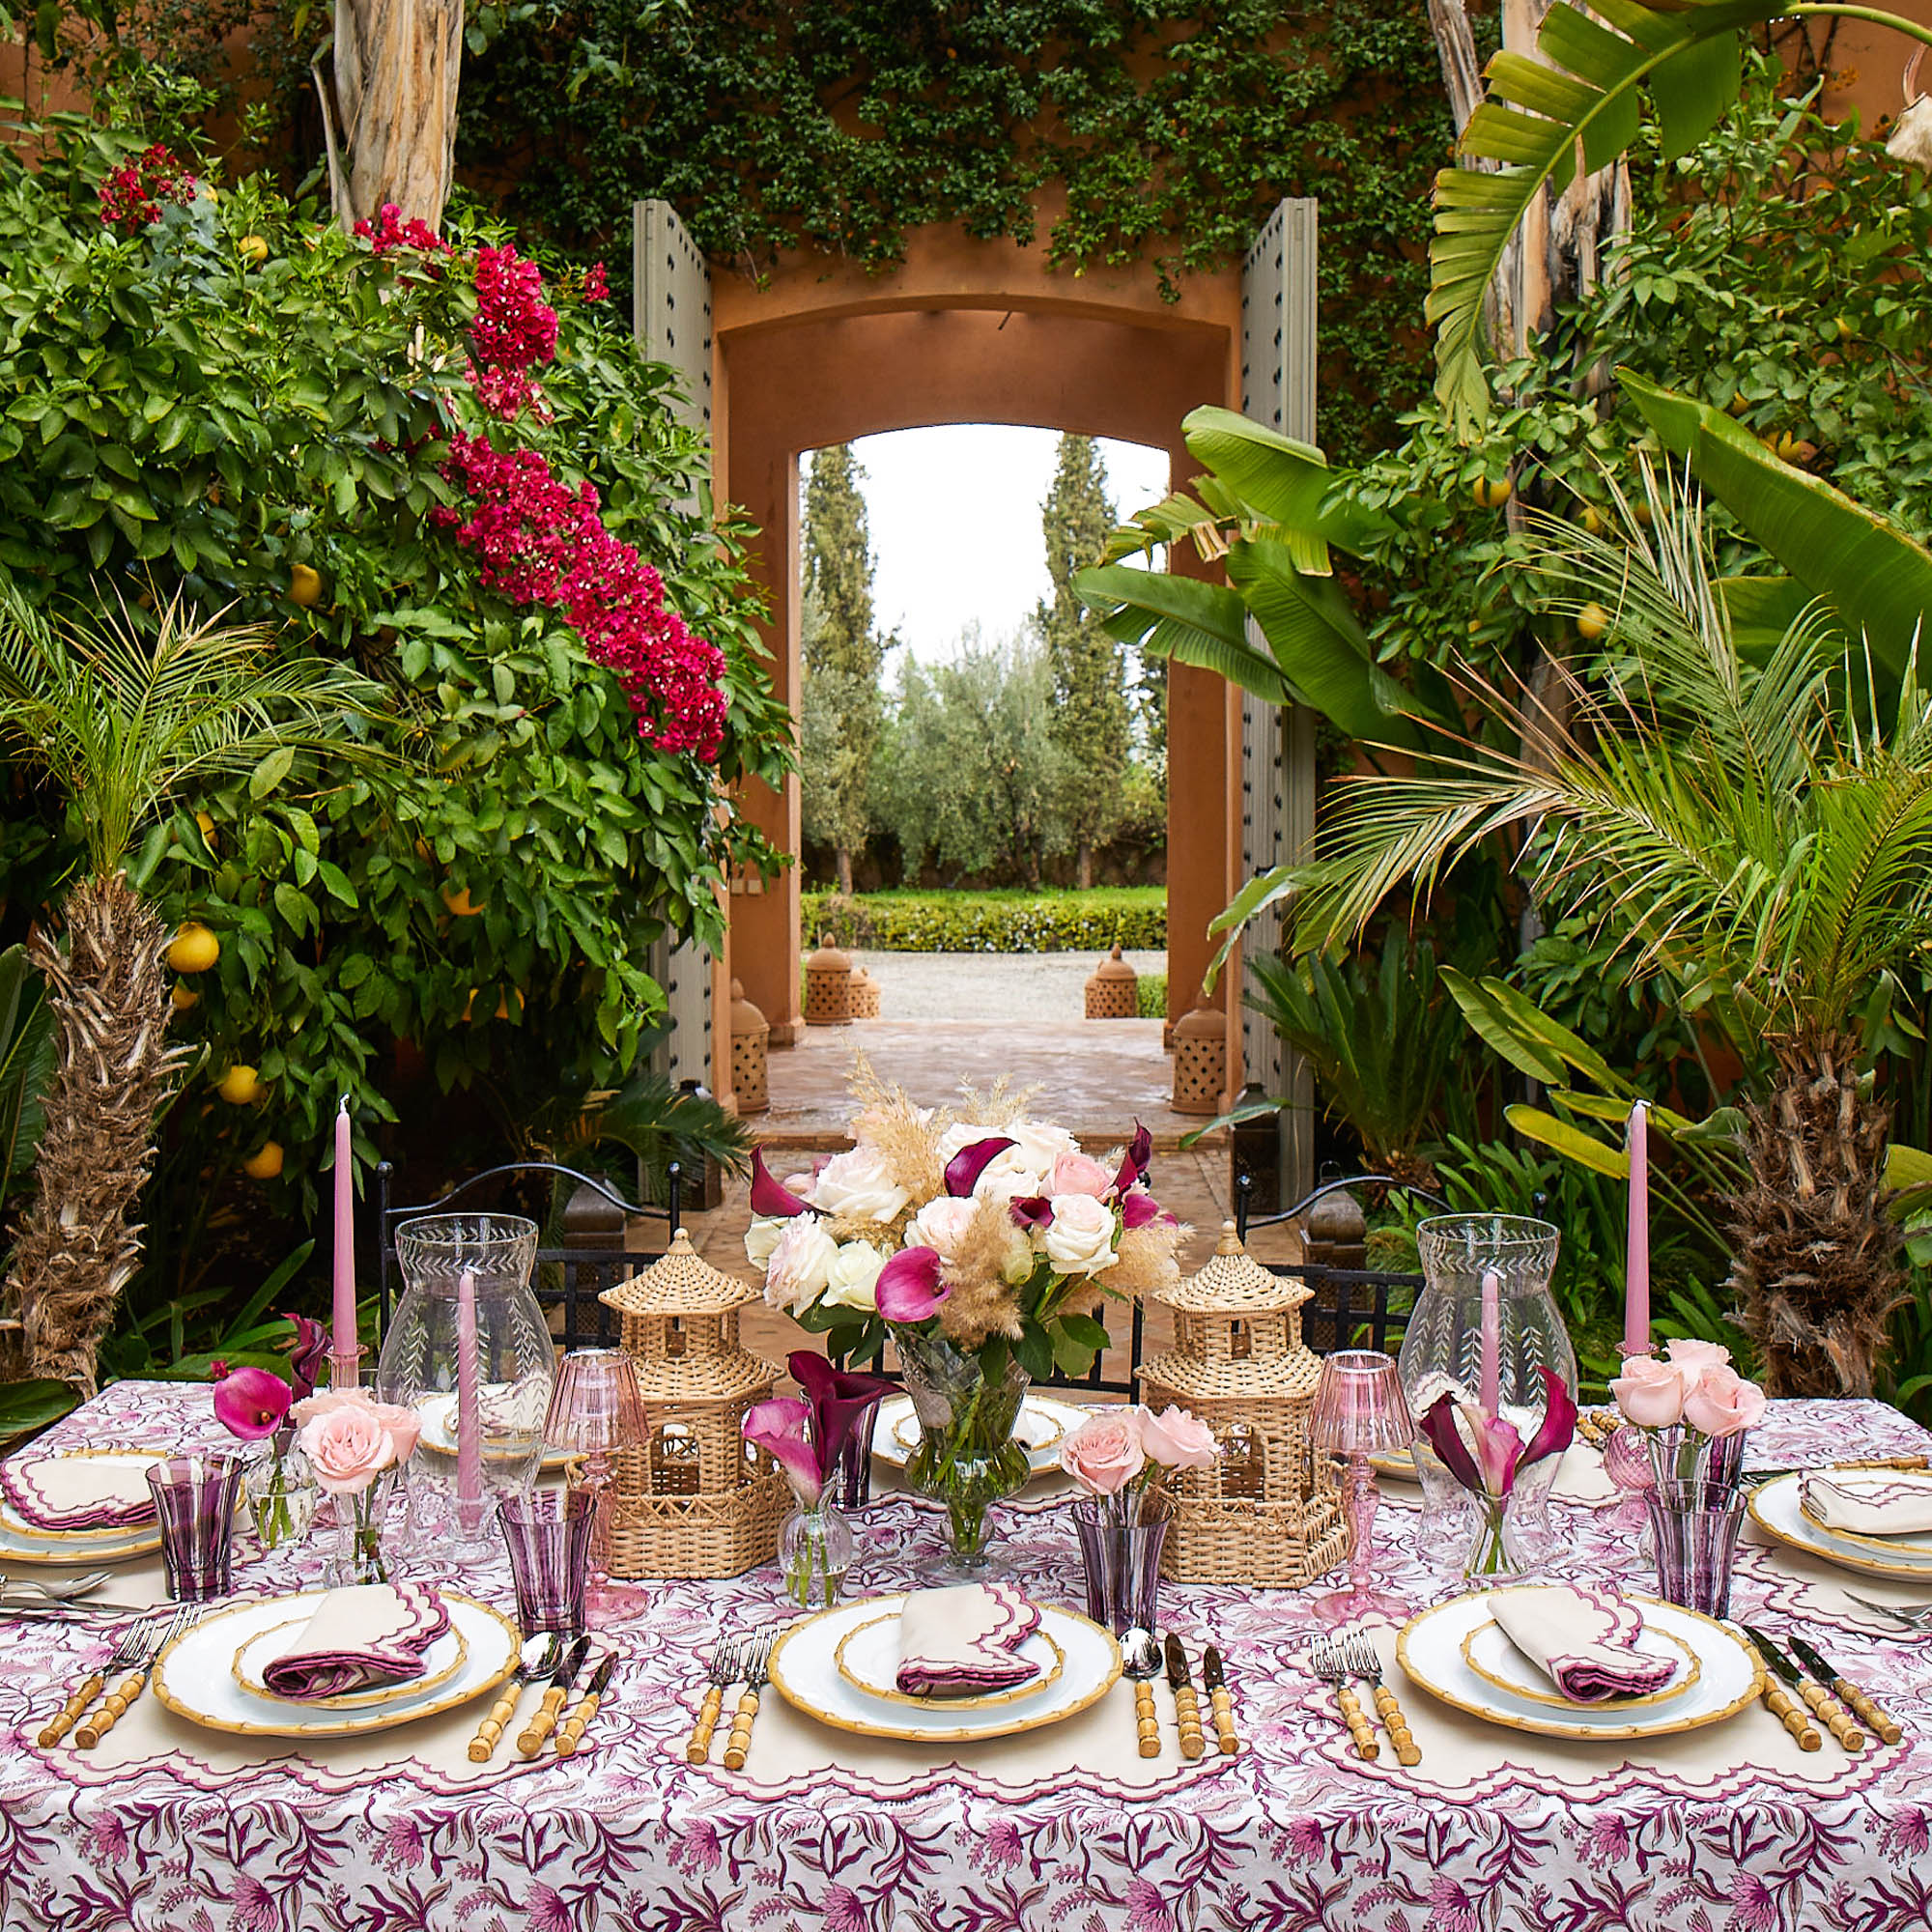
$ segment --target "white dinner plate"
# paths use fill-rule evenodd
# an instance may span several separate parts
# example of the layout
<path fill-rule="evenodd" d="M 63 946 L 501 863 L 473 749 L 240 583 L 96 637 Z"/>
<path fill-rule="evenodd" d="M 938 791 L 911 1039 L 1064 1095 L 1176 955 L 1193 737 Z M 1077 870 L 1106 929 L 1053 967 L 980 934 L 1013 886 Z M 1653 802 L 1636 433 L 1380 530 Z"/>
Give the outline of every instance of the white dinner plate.
<path fill-rule="evenodd" d="M 1676 1641 L 1694 1661 L 1697 1675 L 1679 1695 L 1646 1703 L 1626 1699 L 1596 1705 L 1563 1702 L 1555 1709 L 1478 1672 L 1463 1650 L 1464 1641 L 1494 1622 L 1484 1592 L 1478 1590 L 1425 1610 L 1409 1620 L 1397 1637 L 1397 1658 L 1407 1676 L 1421 1689 L 1450 1706 L 1508 1729 L 1574 1739 L 1621 1739 L 1671 1734 L 1718 1722 L 1747 1707 L 1759 1693 L 1757 1662 L 1740 1640 L 1712 1619 L 1646 1596 L 1630 1599 L 1641 1605 L 1647 1631 Z M 1483 1637 L 1471 1648 L 1479 1662 L 1501 1662 L 1501 1654 Z"/>
<path fill-rule="evenodd" d="M 1932 1538 L 1918 1537 L 1889 1540 L 1846 1537 L 1824 1527 L 1803 1513 L 1800 1498 L 1802 1476 L 1796 1473 L 1768 1481 L 1747 1493 L 1749 1511 L 1761 1528 L 1776 1540 L 1844 1569 L 1871 1576 L 1932 1579 Z"/>
<path fill-rule="evenodd" d="M 456 1394 L 440 1393 L 424 1396 L 416 1406 L 422 1420 L 421 1441 L 431 1449 L 453 1458 L 457 1453 L 456 1427 Z M 507 1446 L 499 1450 L 487 1439 L 482 1447 L 486 1464 L 499 1453 L 512 1463 L 521 1463 L 527 1455 L 526 1437 L 521 1440 L 513 1436 Z M 571 1459 L 570 1451 L 551 1449 L 542 1456 L 541 1467 L 546 1470 L 563 1469 Z M 507 1397 L 513 1393 L 512 1385 L 491 1385 L 481 1393 L 486 1404 L 495 1393 Z"/>
<path fill-rule="evenodd" d="M 1673 1667 L 1673 1676 L 1658 1691 L 1606 1698 L 1596 1704 L 1582 1707 L 1561 1695 L 1541 1667 L 1519 1649 L 1501 1625 L 1492 1620 L 1478 1625 L 1462 1642 L 1462 1655 L 1471 1669 L 1492 1687 L 1536 1705 L 1568 1713 L 1579 1710 L 1613 1712 L 1656 1705 L 1682 1695 L 1697 1682 L 1702 1672 L 1695 1652 L 1680 1638 L 1647 1623 L 1634 1647 L 1640 1656 L 1665 1659 Z"/>
<path fill-rule="evenodd" d="M 1026 1448 L 1034 1475 L 1058 1465 L 1061 1445 L 1066 1435 L 1089 1419 L 1092 1409 L 1029 1391 L 1023 1402 L 1014 1429 L 1015 1438 Z M 921 1442 L 921 1430 L 911 1398 L 903 1395 L 885 1399 L 878 1411 L 873 1434 L 873 1453 L 893 1466 L 904 1467 Z"/>
<path fill-rule="evenodd" d="M 838 1730 L 912 1742 L 961 1742 L 1005 1737 L 1058 1721 L 1088 1708 L 1107 1692 L 1122 1674 L 1122 1654 L 1113 1634 L 1076 1612 L 1041 1605 L 1041 1629 L 1065 1654 L 1065 1666 L 1056 1681 L 1034 1697 L 966 1712 L 945 1698 L 888 1704 L 839 1674 L 838 1649 L 849 1634 L 887 1615 L 895 1620 L 905 1602 L 904 1593 L 835 1606 L 789 1628 L 773 1648 L 769 1666 L 772 1685 L 800 1711 Z"/>
<path fill-rule="evenodd" d="M 347 1711 L 258 1694 L 240 1681 L 232 1665 L 251 1640 L 295 1619 L 305 1623 L 327 1592 L 313 1590 L 287 1596 L 238 1603 L 210 1612 L 163 1648 L 151 1679 L 156 1696 L 169 1711 L 218 1732 L 243 1736 L 329 1737 L 385 1729 L 436 1716 L 493 1690 L 510 1675 L 519 1659 L 516 1626 L 492 1607 L 453 1592 L 441 1592 L 455 1631 L 469 1647 L 461 1668 L 421 1697 L 365 1710 Z"/>
<path fill-rule="evenodd" d="M 901 1659 L 900 1617 L 896 1611 L 883 1610 L 871 1621 L 854 1626 L 836 1647 L 835 1662 L 841 1678 L 883 1704 L 957 1712 L 1005 1707 L 1038 1694 L 1057 1683 L 1065 1669 L 1065 1651 L 1042 1629 L 1036 1629 L 1018 1648 L 1018 1656 L 1037 1666 L 1037 1675 L 1024 1683 L 1003 1690 L 958 1695 L 921 1696 L 899 1690 L 896 1680 Z"/>
<path fill-rule="evenodd" d="M 367 1710 L 423 1699 L 450 1680 L 468 1662 L 469 1644 L 454 1623 L 424 1653 L 424 1672 L 413 1678 L 362 1690 L 315 1699 L 294 1700 L 276 1693 L 266 1684 L 266 1668 L 286 1653 L 309 1623 L 307 1616 L 298 1616 L 242 1641 L 231 1665 L 232 1675 L 247 1691 L 281 1706 L 293 1705 L 299 1710 Z"/>
<path fill-rule="evenodd" d="M 71 1565 L 117 1561 L 149 1553 L 161 1547 L 159 1526 L 156 1521 L 108 1529 L 51 1530 L 29 1523 L 4 1496 L 0 1494 L 0 1561 Z M 68 1453 L 146 1469 L 157 1461 L 165 1460 L 168 1452 L 151 1449 L 77 1450 Z"/>

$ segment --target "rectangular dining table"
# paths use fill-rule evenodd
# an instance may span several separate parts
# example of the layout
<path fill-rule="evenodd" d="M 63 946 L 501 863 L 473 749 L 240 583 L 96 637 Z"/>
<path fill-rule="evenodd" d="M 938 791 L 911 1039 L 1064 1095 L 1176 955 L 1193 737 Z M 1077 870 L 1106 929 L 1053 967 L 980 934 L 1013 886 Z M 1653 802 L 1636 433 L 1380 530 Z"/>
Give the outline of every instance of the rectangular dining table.
<path fill-rule="evenodd" d="M 1498 1728 L 1437 1703 L 1389 1666 L 1423 1756 L 1416 1767 L 1352 1758 L 1329 1688 L 1309 1673 L 1310 1592 L 1163 1584 L 1162 1616 L 1197 1659 L 1209 1639 L 1224 1652 L 1243 1749 L 1185 1763 L 1176 1750 L 1173 1696 L 1158 1683 L 1162 1755 L 1137 1757 L 1131 1687 L 1122 1682 L 1078 1718 L 1008 1740 L 940 1747 L 861 1738 L 824 1727 L 767 1692 L 745 1771 L 686 1762 L 685 1746 L 720 1633 L 780 1629 L 798 1616 L 771 1565 L 730 1581 L 639 1581 L 634 1612 L 602 1634 L 621 1659 L 581 1755 L 470 1764 L 464 1750 L 486 1703 L 372 1736 L 300 1745 L 212 1733 L 142 1697 L 94 1751 L 38 1746 L 40 1725 L 107 1645 L 79 1628 L 0 1619 L 0 1926 L 151 1932 L 578 1932 L 741 1927 L 802 1932 L 1282 1932 L 1314 1927 L 1387 1932 L 1896 1932 L 1932 1925 L 1932 1694 L 1925 1641 L 1853 1603 L 1844 1586 L 1890 1603 L 1923 1600 L 1912 1583 L 1854 1577 L 1768 1541 L 1750 1524 L 1739 1557 L 1735 1600 L 1751 1617 L 1804 1630 L 1904 1722 L 1898 1745 L 1802 1753 L 1761 1704 L 1708 1729 L 1643 1741 L 1573 1743 Z M 1776 1403 L 1750 1440 L 1747 1469 L 1932 1451 L 1932 1435 L 1878 1402 Z M 207 1385 L 128 1381 L 110 1388 L 50 1431 L 36 1448 L 220 1446 Z M 1082 1606 L 1078 1553 L 1061 1496 L 1025 1494 L 1003 1512 L 993 1568 L 1039 1601 Z M 847 1598 L 909 1588 L 940 1546 L 940 1515 L 897 1493 L 861 1512 Z M 1434 1546 L 1414 1490 L 1385 1484 L 1376 1581 L 1418 1608 L 1463 1589 L 1456 1550 Z M 1652 1586 L 1629 1516 L 1588 1490 L 1550 1508 L 1562 1568 L 1581 1578 Z M 319 1530 L 291 1551 L 237 1550 L 238 1594 L 314 1587 L 329 1540 Z M 101 1594 L 129 1605 L 161 1596 L 154 1558 L 124 1566 Z M 501 1563 L 440 1579 L 508 1607 Z"/>

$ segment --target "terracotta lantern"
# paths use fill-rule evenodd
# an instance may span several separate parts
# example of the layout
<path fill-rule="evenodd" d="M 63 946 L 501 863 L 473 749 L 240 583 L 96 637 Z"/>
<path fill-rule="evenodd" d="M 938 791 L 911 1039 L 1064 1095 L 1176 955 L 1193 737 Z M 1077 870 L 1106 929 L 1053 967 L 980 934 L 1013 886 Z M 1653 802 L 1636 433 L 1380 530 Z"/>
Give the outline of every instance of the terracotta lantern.
<path fill-rule="evenodd" d="M 1170 1478 L 1175 1510 L 1163 1550 L 1162 1575 L 1177 1581 L 1300 1587 L 1332 1568 L 1350 1552 L 1350 1538 L 1331 1458 L 1311 1455 L 1308 1431 L 1320 1377 L 1320 1360 L 1302 1342 L 1299 1312 L 1311 1293 L 1304 1282 L 1275 1275 L 1249 1257 L 1229 1221 L 1208 1263 L 1161 1298 L 1174 1313 L 1175 1347 L 1146 1363 L 1141 1373 L 1142 1400 L 1155 1410 L 1177 1403 L 1208 1425 L 1223 1452 L 1212 1465 Z"/>
<path fill-rule="evenodd" d="M 1184 1015 L 1174 1030 L 1173 1109 L 1183 1114 L 1212 1116 L 1220 1111 L 1228 1074 L 1227 1016 L 1221 1009 L 1203 1004 Z"/>
<path fill-rule="evenodd" d="M 833 945 L 831 933 L 823 933 L 818 950 L 810 954 L 806 965 L 807 980 L 805 1016 L 807 1025 L 844 1025 L 852 1019 L 851 997 L 852 960 L 849 953 Z"/>
<path fill-rule="evenodd" d="M 642 1273 L 599 1296 L 622 1317 L 620 1344 L 633 1357 L 648 1427 L 644 1445 L 616 1452 L 611 1535 L 612 1575 L 635 1577 L 721 1577 L 737 1576 L 771 1557 L 781 1521 L 790 1507 L 790 1487 L 776 1463 L 743 1440 L 742 1426 L 748 1409 L 770 1397 L 782 1372 L 739 1344 L 739 1310 L 761 1297 L 759 1289 L 724 1274 L 695 1253 L 688 1230 L 678 1230 L 667 1254 Z"/>
<path fill-rule="evenodd" d="M 1084 1014 L 1088 1020 L 1132 1018 L 1138 1017 L 1138 980 L 1134 969 L 1123 959 L 1121 947 L 1117 942 L 1085 983 Z"/>
<path fill-rule="evenodd" d="M 850 992 L 851 1018 L 855 1020 L 874 1020 L 880 1017 L 880 989 L 878 983 L 865 967 L 855 965 L 852 971 Z"/>
<path fill-rule="evenodd" d="M 765 1110 L 769 1104 L 768 1074 L 769 1025 L 763 1012 L 745 997 L 742 982 L 734 978 L 731 983 L 730 1028 L 732 1088 L 739 1113 L 753 1113 Z"/>

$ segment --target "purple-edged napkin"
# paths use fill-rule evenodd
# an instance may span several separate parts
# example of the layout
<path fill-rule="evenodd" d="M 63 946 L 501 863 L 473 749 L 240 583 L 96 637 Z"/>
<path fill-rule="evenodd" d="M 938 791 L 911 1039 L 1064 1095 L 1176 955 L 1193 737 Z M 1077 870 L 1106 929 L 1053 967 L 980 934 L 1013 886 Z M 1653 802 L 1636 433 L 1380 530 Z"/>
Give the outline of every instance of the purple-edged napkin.
<path fill-rule="evenodd" d="M 1039 1611 L 1006 1584 L 967 1584 L 909 1595 L 900 1616 L 901 1660 L 896 1678 L 897 1689 L 909 1695 L 941 1697 L 1014 1688 L 1038 1676 L 1038 1664 L 1017 1655 L 1018 1647 L 1039 1627 Z"/>
<path fill-rule="evenodd" d="M 20 1519 L 37 1528 L 51 1531 L 95 1531 L 148 1525 L 155 1521 L 155 1508 L 143 1463 L 99 1456 L 26 1456 L 0 1464 L 0 1492 Z"/>
<path fill-rule="evenodd" d="M 274 1695 L 296 1701 L 310 1701 L 409 1681 L 422 1674 L 426 1650 L 449 1629 L 449 1614 L 438 1593 L 427 1585 L 407 1581 L 395 1584 L 359 1585 L 329 1590 L 289 1650 L 267 1665 L 262 1677 Z"/>
<path fill-rule="evenodd" d="M 1844 1472 L 1829 1477 L 1814 1473 L 1800 1479 L 1801 1503 L 1804 1513 L 1825 1527 L 1852 1534 L 1880 1538 L 1922 1535 L 1932 1531 L 1932 1476 L 1908 1472 Z"/>
<path fill-rule="evenodd" d="M 1634 1647 L 1645 1627 L 1639 1609 L 1612 1592 L 1554 1585 L 1534 1585 L 1495 1591 L 1489 1598 L 1493 1618 L 1522 1654 L 1544 1670 L 1561 1695 L 1576 1703 L 1597 1703 L 1612 1697 L 1647 1695 L 1669 1684 L 1679 1667 L 1673 1658 L 1638 1652 Z"/>

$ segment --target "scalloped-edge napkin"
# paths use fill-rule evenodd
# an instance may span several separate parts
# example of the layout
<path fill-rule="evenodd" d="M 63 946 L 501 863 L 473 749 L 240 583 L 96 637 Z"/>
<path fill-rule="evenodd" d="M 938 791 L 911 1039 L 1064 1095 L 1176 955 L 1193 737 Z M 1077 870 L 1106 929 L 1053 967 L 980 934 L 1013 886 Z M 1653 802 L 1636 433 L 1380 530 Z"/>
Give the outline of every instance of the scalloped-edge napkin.
<path fill-rule="evenodd" d="M 1612 1592 L 1560 1585 L 1538 1585 L 1493 1591 L 1489 1602 L 1492 1616 L 1518 1649 L 1547 1674 L 1560 1694 L 1574 1703 L 1594 1703 L 1617 1696 L 1645 1695 L 1665 1688 L 1679 1667 L 1671 1658 L 1641 1654 L 1634 1647 L 1645 1627 L 1637 1606 Z"/>
<path fill-rule="evenodd" d="M 897 1689 L 911 1696 L 947 1696 L 1015 1688 L 1039 1675 L 1038 1664 L 1017 1655 L 1018 1646 L 1039 1627 L 1040 1612 L 1008 1585 L 976 1583 L 913 1593 L 908 1597 L 899 1619 L 901 1660 L 896 1678 Z"/>
<path fill-rule="evenodd" d="M 50 1456 L 25 1456 L 0 1464 L 0 1493 L 26 1523 L 47 1531 L 95 1531 L 141 1526 L 155 1522 L 155 1507 L 143 1462 L 83 1455 Z"/>
<path fill-rule="evenodd" d="M 1831 1477 L 1813 1473 L 1800 1478 L 1800 1496 L 1804 1512 L 1828 1528 L 1857 1535 L 1886 1538 L 1932 1533 L 1932 1474 L 1918 1475 L 1912 1472 L 1844 1472 Z"/>
<path fill-rule="evenodd" d="M 348 1586 L 328 1591 L 290 1648 L 264 1668 L 263 1681 L 274 1695 L 296 1701 L 310 1701 L 409 1681 L 422 1674 L 426 1650 L 449 1629 L 449 1612 L 437 1592 L 427 1585 L 406 1580 L 400 1583 Z"/>

